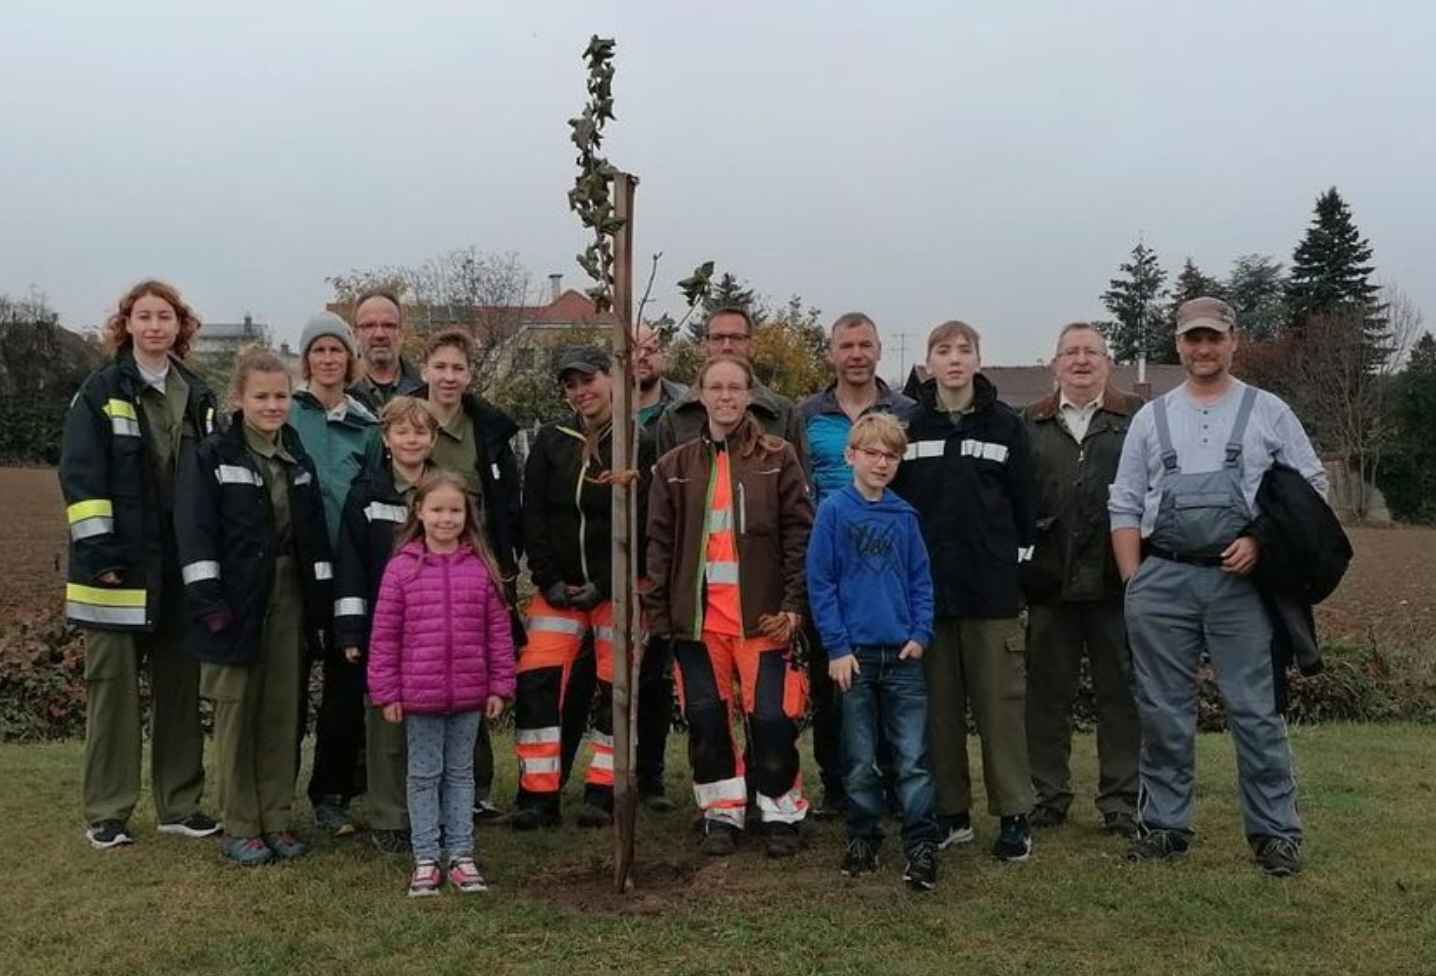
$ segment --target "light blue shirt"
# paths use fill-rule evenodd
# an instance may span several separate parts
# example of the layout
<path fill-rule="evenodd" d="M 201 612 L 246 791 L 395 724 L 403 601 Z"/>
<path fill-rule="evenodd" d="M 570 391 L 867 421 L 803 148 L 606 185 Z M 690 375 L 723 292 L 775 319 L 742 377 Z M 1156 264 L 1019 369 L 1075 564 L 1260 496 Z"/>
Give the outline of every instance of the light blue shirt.
<path fill-rule="evenodd" d="M 1325 498 L 1329 479 L 1303 428 L 1291 409 L 1278 396 L 1259 389 L 1243 440 L 1240 465 L 1243 492 L 1254 516 L 1258 511 L 1256 497 L 1263 475 L 1278 461 L 1300 472 Z M 1139 528 L 1144 539 L 1154 531 L 1160 501 L 1163 467 L 1152 402 L 1143 406 L 1134 417 L 1126 437 L 1115 480 L 1109 489 L 1109 509 L 1112 529 Z M 1234 378 L 1229 389 L 1218 401 L 1203 405 L 1191 399 L 1185 384 L 1164 395 L 1173 447 L 1177 454 L 1179 470 L 1187 474 L 1219 470 L 1225 462 L 1227 444 L 1246 385 Z"/>

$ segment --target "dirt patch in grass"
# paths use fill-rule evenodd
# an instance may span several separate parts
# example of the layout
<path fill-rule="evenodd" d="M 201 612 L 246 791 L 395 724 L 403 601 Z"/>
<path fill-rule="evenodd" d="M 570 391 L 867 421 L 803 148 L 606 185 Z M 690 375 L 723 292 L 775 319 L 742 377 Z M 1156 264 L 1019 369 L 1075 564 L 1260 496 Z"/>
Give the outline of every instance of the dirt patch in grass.
<path fill-rule="evenodd" d="M 623 893 L 614 891 L 613 864 L 611 859 L 594 859 L 581 864 L 556 865 L 542 870 L 524 885 L 524 894 L 532 899 L 572 910 L 622 915 L 657 915 L 664 914 L 685 903 L 692 892 L 701 891 L 707 896 L 722 885 L 727 869 L 726 860 L 703 860 L 695 855 L 657 860 L 641 860 L 632 867 L 630 891 Z"/>

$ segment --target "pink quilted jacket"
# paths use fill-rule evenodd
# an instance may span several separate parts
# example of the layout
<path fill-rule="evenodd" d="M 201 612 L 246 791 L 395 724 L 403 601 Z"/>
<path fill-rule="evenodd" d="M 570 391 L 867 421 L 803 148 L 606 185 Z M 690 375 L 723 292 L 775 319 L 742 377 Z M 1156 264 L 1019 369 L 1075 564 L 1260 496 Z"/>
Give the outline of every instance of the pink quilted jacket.
<path fill-rule="evenodd" d="M 407 712 L 422 714 L 449 714 L 480 709 L 489 695 L 512 699 L 515 692 L 515 655 L 509 614 L 498 585 L 481 560 L 466 546 L 451 554 L 432 554 L 417 540 L 403 547 L 386 565 L 373 617 L 368 666 L 368 687 L 376 707 L 399 702 Z"/>

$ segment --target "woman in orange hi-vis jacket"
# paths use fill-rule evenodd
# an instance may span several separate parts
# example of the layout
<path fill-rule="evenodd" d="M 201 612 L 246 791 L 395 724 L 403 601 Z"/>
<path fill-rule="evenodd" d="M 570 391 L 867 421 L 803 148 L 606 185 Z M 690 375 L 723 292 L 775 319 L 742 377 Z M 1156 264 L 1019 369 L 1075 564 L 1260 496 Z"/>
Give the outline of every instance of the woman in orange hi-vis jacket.
<path fill-rule="evenodd" d="M 681 701 L 689 731 L 695 799 L 704 816 L 703 852 L 719 856 L 733 852 L 743 827 L 751 779 L 772 857 L 792 855 L 799 849 L 798 826 L 808 810 L 802 795 L 796 739 L 807 692 L 805 673 L 790 661 L 789 646 L 806 610 L 804 558 L 813 515 L 804 472 L 790 443 L 766 434 L 747 411 L 755 376 L 747 361 L 719 355 L 704 364 L 696 384 L 708 419 L 704 435 L 665 454 L 656 465 L 649 499 L 647 565 L 652 584 L 643 601 L 653 639 L 672 641 Z M 735 676 L 741 689 L 740 705 L 750 740 L 748 769 L 731 733 Z"/>

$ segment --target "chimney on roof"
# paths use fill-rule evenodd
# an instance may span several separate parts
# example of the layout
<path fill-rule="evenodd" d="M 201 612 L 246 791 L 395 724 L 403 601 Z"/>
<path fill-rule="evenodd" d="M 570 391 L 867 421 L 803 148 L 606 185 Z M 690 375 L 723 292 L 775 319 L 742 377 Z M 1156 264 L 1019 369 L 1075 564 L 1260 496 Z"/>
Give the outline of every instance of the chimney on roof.
<path fill-rule="evenodd" d="M 244 330 L 247 334 L 249 332 L 252 326 L 252 316 L 249 314 L 245 314 L 243 318 Z"/>
<path fill-rule="evenodd" d="M 556 302 L 562 294 L 562 279 L 563 277 L 561 273 L 552 273 L 548 275 L 551 292 L 551 302 Z"/>

